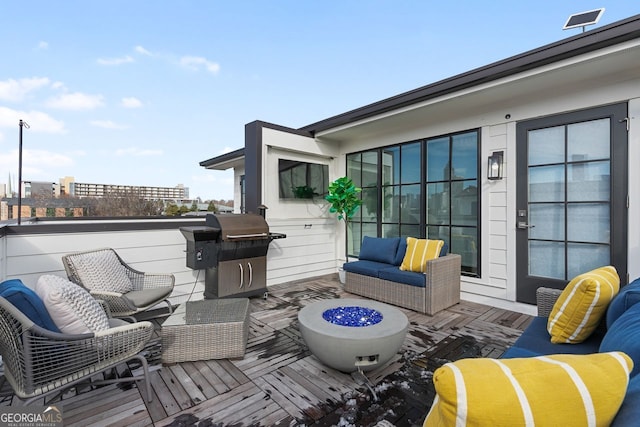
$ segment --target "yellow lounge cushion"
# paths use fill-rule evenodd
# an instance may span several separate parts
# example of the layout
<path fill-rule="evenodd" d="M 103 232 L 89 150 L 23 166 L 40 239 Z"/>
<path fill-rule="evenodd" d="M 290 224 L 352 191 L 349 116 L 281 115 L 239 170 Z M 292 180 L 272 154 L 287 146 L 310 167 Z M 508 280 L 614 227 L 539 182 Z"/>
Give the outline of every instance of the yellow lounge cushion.
<path fill-rule="evenodd" d="M 399 268 L 404 271 L 421 272 L 426 272 L 426 265 L 428 261 L 438 258 L 444 244 L 444 240 L 419 239 L 411 237 L 407 237 L 407 249 L 404 257 L 402 263 Z"/>
<path fill-rule="evenodd" d="M 590 336 L 606 313 L 607 308 L 612 299 L 617 295 L 620 285 L 620 280 L 616 270 L 613 266 L 605 266 L 577 276 L 567 285 L 555 303 L 548 319 L 547 328 L 553 343 L 580 343 Z"/>
<path fill-rule="evenodd" d="M 464 359 L 443 365 L 434 372 L 433 379 L 437 395 L 423 425 L 427 427 L 436 426 L 564 426 L 609 426 L 623 401 L 633 363 L 630 357 L 620 351 L 585 355 L 554 355 L 515 359 Z"/>

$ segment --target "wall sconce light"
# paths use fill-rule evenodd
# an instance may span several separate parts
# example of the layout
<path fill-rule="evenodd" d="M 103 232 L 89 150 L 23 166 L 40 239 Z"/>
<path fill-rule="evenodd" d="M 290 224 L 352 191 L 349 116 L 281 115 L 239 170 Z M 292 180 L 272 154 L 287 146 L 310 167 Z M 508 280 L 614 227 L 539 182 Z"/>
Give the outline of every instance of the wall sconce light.
<path fill-rule="evenodd" d="M 503 151 L 497 151 L 492 153 L 492 155 L 488 157 L 488 163 L 487 178 L 490 180 L 501 180 L 503 177 Z"/>

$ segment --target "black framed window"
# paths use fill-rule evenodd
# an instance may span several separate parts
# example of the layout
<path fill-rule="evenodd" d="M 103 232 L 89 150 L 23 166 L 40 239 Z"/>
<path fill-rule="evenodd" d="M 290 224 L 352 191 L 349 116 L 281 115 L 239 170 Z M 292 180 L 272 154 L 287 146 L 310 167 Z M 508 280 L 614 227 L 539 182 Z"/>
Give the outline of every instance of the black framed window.
<path fill-rule="evenodd" d="M 359 254 L 361 241 L 364 236 L 381 237 L 403 237 L 438 238 L 446 241 L 452 253 L 459 253 L 462 257 L 462 269 L 465 274 L 479 276 L 479 242 L 480 230 L 478 180 L 480 167 L 478 155 L 480 143 L 478 129 L 438 137 L 414 141 L 347 155 L 347 174 L 362 191 L 363 206 L 352 219 L 348 232 L 348 252 L 352 257 Z"/>

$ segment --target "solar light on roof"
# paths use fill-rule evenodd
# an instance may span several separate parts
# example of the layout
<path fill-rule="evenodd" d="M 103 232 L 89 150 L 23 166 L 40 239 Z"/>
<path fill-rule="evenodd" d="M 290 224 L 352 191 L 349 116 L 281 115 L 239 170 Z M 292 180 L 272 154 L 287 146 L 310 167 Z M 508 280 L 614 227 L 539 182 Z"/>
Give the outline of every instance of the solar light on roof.
<path fill-rule="evenodd" d="M 597 23 L 604 12 L 605 8 L 596 9 L 570 15 L 562 29 L 565 30 L 574 28 L 581 27 L 584 33 L 586 25 L 592 25 Z"/>

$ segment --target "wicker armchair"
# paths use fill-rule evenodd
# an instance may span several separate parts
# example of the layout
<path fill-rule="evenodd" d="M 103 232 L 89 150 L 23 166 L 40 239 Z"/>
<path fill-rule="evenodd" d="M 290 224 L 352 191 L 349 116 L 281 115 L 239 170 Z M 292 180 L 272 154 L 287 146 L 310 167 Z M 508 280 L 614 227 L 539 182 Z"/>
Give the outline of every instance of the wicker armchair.
<path fill-rule="evenodd" d="M 131 316 L 146 310 L 162 302 L 166 303 L 169 309 L 169 315 L 173 312 L 172 306 L 168 298 L 173 290 L 175 279 L 172 274 L 163 274 L 147 273 L 136 270 L 127 265 L 113 249 L 107 248 L 67 254 L 61 258 L 69 280 L 82 286 L 89 291 L 94 298 L 107 302 L 113 317 L 120 317 Z"/>
<path fill-rule="evenodd" d="M 536 297 L 538 316 L 541 317 L 548 317 L 556 301 L 562 292 L 562 289 L 557 289 L 545 287 L 539 287 L 536 291 Z"/>
<path fill-rule="evenodd" d="M 140 353 L 152 335 L 153 325 L 149 322 L 128 323 L 119 319 L 110 319 L 111 328 L 100 332 L 74 335 L 53 332 L 36 325 L 26 316 L 7 300 L 0 296 L 0 352 L 4 365 L 4 376 L 11 386 L 16 396 L 24 400 L 25 406 L 37 399 L 53 393 L 60 392 L 78 383 L 89 380 L 94 376 L 129 360 L 137 359 L 142 365 L 142 374 L 129 377 L 105 379 L 91 382 L 91 384 L 103 384 L 144 380 L 145 384 L 144 396 L 149 403 L 152 399 L 147 361 Z"/>

